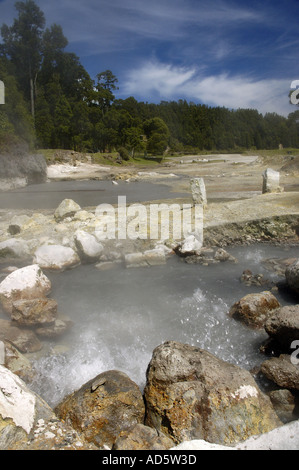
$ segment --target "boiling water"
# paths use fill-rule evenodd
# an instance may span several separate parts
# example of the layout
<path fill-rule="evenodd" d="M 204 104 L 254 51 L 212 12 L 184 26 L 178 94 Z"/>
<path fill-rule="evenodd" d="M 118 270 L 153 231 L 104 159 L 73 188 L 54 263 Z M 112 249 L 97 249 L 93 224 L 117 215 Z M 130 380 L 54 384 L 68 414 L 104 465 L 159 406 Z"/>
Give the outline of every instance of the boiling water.
<path fill-rule="evenodd" d="M 34 363 L 38 373 L 32 387 L 53 407 L 66 395 L 100 373 L 112 369 L 122 370 L 143 389 L 146 378 L 146 370 L 154 348 L 167 340 L 181 341 L 208 350 L 220 358 L 248 369 L 260 364 L 265 358 L 258 350 L 267 336 L 265 332 L 253 331 L 228 316 L 228 312 L 232 304 L 248 293 L 262 291 L 266 288 L 246 287 L 239 280 L 244 269 L 250 269 L 255 273 L 264 273 L 267 278 L 276 279 L 274 275 L 262 269 L 261 259 L 273 257 L 281 258 L 298 256 L 298 248 L 286 249 L 265 246 L 230 249 L 231 254 L 239 258 L 239 264 L 223 263 L 207 266 L 186 264 L 176 257 L 169 260 L 166 265 L 147 268 L 130 269 L 120 266 L 109 271 L 99 271 L 92 265 L 84 265 L 72 270 L 57 274 L 47 273 L 52 283 L 51 297 L 57 300 L 60 312 L 69 316 L 75 322 L 69 333 L 59 340 L 59 344 L 68 347 L 67 351 L 57 355 L 57 342 L 49 344 L 49 352 Z M 286 304 L 292 300 L 278 296 L 281 303 Z"/>

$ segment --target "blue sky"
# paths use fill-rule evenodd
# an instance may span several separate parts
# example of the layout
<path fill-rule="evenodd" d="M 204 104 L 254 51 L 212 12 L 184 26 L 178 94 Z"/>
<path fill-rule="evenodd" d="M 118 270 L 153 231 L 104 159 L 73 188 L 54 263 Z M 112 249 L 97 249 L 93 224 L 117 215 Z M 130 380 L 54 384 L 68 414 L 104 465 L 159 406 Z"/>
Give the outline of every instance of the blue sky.
<path fill-rule="evenodd" d="M 49 0 L 35 0 L 45 14 L 48 26 L 54 23 L 60 24 L 69 42 L 68 50 L 77 54 L 93 79 L 97 73 L 110 69 L 118 78 L 119 89 L 116 95 L 118 99 L 132 96 L 141 101 L 156 102 L 183 99 L 212 106 L 224 106 L 230 108 L 257 108 L 261 113 L 272 112 L 285 115 L 297 109 L 289 103 L 288 97 L 291 81 L 299 79 L 299 0 L 238 0 Z M 16 14 L 13 0 L 0 0 L 0 23 L 11 24 Z"/>

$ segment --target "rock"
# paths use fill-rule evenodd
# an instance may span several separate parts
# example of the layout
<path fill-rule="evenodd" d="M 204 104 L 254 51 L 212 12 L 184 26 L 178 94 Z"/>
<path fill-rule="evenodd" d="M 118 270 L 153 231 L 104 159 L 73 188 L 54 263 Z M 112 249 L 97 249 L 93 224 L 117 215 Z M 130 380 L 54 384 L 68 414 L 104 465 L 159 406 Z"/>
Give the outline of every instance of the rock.
<path fill-rule="evenodd" d="M 13 217 L 8 228 L 8 232 L 13 236 L 20 233 L 24 224 L 29 223 L 27 222 L 31 219 L 26 215 L 18 215 Z"/>
<path fill-rule="evenodd" d="M 36 299 L 23 299 L 13 302 L 12 306 L 12 310 L 11 319 L 19 326 L 33 326 L 46 324 L 54 322 L 57 316 L 57 310 L 58 306 L 56 301 L 52 299 L 42 298 Z"/>
<path fill-rule="evenodd" d="M 249 287 L 252 286 L 265 287 L 265 286 L 274 288 L 274 284 L 273 282 L 269 280 L 264 278 L 264 275 L 260 273 L 256 274 L 253 274 L 252 271 L 248 270 L 244 270 L 240 278 L 240 281 Z"/>
<path fill-rule="evenodd" d="M 165 252 L 163 249 L 158 248 L 154 248 L 154 249 L 145 251 L 144 254 L 145 261 L 151 266 L 160 265 L 162 265 L 166 263 L 166 259 Z"/>
<path fill-rule="evenodd" d="M 291 356 L 283 354 L 278 357 L 279 358 L 274 357 L 262 363 L 261 367 L 261 371 L 267 378 L 275 383 L 280 387 L 292 390 L 299 390 L 299 370 L 297 366 L 291 362 Z"/>
<path fill-rule="evenodd" d="M 39 265 L 43 269 L 62 271 L 72 268 L 80 264 L 80 259 L 77 253 L 71 248 L 66 246 L 60 245 L 41 245 L 35 252 L 33 262 Z"/>
<path fill-rule="evenodd" d="M 54 339 L 66 333 L 70 329 L 73 324 L 73 322 L 67 317 L 63 315 L 59 315 L 59 317 L 55 319 L 53 323 L 49 325 L 41 326 L 37 327 L 35 331 L 36 335 L 43 338 Z"/>
<path fill-rule="evenodd" d="M 271 193 L 282 192 L 282 188 L 280 186 L 280 173 L 270 168 L 267 168 L 263 174 L 263 188 L 262 190 L 263 194 L 267 193 Z"/>
<path fill-rule="evenodd" d="M 0 450 L 81 450 L 90 448 L 73 429 L 60 422 L 55 415 L 52 409 L 37 395 L 32 392 L 22 380 L 6 368 L 0 365 Z"/>
<path fill-rule="evenodd" d="M 295 412 L 296 408 L 296 401 L 294 396 L 289 390 L 285 389 L 275 390 L 270 392 L 269 395 L 274 408 L 279 418 L 283 423 L 287 423 L 295 420 L 296 418 Z"/>
<path fill-rule="evenodd" d="M 111 448 L 121 432 L 129 429 L 138 423 L 142 424 L 144 420 L 144 415 L 145 411 L 143 398 L 141 392 L 136 384 L 125 374 L 121 372 L 112 370 L 103 373 L 88 382 L 77 391 L 68 396 L 57 406 L 55 410 L 59 418 L 75 428 L 78 432 L 83 434 L 86 440 L 100 447 L 105 445 Z"/>
<path fill-rule="evenodd" d="M 299 259 L 286 269 L 285 274 L 287 284 L 292 290 L 298 294 L 299 294 Z"/>
<path fill-rule="evenodd" d="M 262 260 L 261 264 L 262 263 L 263 267 L 269 271 L 274 273 L 282 277 L 285 276 L 286 269 L 291 265 L 295 263 L 296 262 L 296 258 L 286 258 L 282 259 L 272 258 L 274 259 L 270 259 Z"/>
<path fill-rule="evenodd" d="M 207 204 L 207 200 L 206 191 L 204 180 L 203 178 L 194 178 L 190 180 L 191 191 L 192 193 L 192 197 L 194 204 L 199 204 L 204 206 Z"/>
<path fill-rule="evenodd" d="M 37 264 L 34 264 L 18 269 L 7 276 L 0 284 L 0 301 L 5 311 L 11 314 L 13 302 L 22 299 L 32 299 L 45 297 L 51 291 L 51 281 L 45 276 L 40 268 Z"/>
<path fill-rule="evenodd" d="M 125 255 L 125 264 L 127 268 L 146 267 L 150 266 L 163 265 L 166 263 L 166 258 L 165 251 L 159 248 L 155 248 L 151 250 L 147 250 L 143 253 L 135 252 L 137 253 L 129 253 Z"/>
<path fill-rule="evenodd" d="M 299 340 L 299 305 L 292 306 L 287 306 L 283 307 L 276 312 L 274 316 L 272 316 L 266 321 L 265 325 L 265 329 L 269 336 L 275 340 L 283 348 L 289 350 L 293 341 Z"/>
<path fill-rule="evenodd" d="M 103 245 L 97 241 L 95 237 L 91 234 L 85 231 L 81 230 L 76 230 L 74 237 L 74 242 L 82 262 L 93 262 L 98 260 L 104 249 Z"/>
<path fill-rule="evenodd" d="M 127 268 L 147 267 L 149 265 L 148 264 L 143 253 L 137 253 L 130 253 L 125 255 L 125 264 Z"/>
<path fill-rule="evenodd" d="M 198 348 L 172 341 L 168 341 L 155 349 L 147 371 L 147 379 L 144 394 L 146 405 L 146 419 L 145 424 L 162 432 L 178 443 L 185 440 L 202 439 L 216 444 L 227 445 L 246 439 L 250 436 L 262 432 L 267 432 L 281 424 L 268 397 L 260 391 L 251 374 L 247 371 L 219 359 L 208 352 Z"/>
<path fill-rule="evenodd" d="M 70 199 L 64 199 L 60 204 L 55 211 L 54 216 L 55 220 L 59 222 L 60 221 L 68 217 L 73 217 L 77 212 L 81 210 L 81 207 L 74 201 Z"/>
<path fill-rule="evenodd" d="M 244 297 L 233 305 L 229 311 L 229 315 L 235 319 L 242 321 L 248 326 L 255 329 L 263 328 L 268 318 L 276 311 L 280 308 L 280 304 L 276 298 L 270 291 L 265 291 L 257 294 L 249 294 Z"/>
<path fill-rule="evenodd" d="M 205 441 L 201 440 L 186 441 L 175 447 L 169 450 L 181 451 L 212 450 L 254 450 L 283 451 L 298 450 L 299 446 L 299 421 L 294 421 L 294 422 L 286 424 L 269 432 L 250 437 L 250 438 L 243 442 L 236 445 L 235 447 L 221 446 L 209 443 Z"/>
<path fill-rule="evenodd" d="M 13 325 L 12 321 L 4 320 L 0 319 L 0 341 L 8 341 L 14 345 L 19 351 L 23 353 L 34 352 L 38 351 L 42 349 L 42 345 L 38 339 L 33 331 L 25 329 L 21 329 Z"/>
<path fill-rule="evenodd" d="M 214 259 L 221 262 L 230 261 L 236 263 L 238 262 L 238 260 L 227 252 L 227 251 L 221 248 L 220 248 L 215 252 Z"/>
<path fill-rule="evenodd" d="M 186 237 L 178 246 L 175 250 L 180 256 L 187 256 L 199 254 L 203 244 L 203 240 L 202 240 L 195 235 L 191 234 Z"/>
<path fill-rule="evenodd" d="M 21 258 L 28 258 L 30 254 L 30 250 L 28 244 L 25 240 L 19 239 L 11 238 L 9 239 L 4 241 L 0 243 L 0 258 L 10 257 Z"/>
<path fill-rule="evenodd" d="M 33 380 L 35 373 L 32 365 L 30 361 L 15 347 L 10 342 L 4 341 L 5 342 L 0 342 L 0 348 L 2 343 L 4 348 L 4 359 L 2 363 L 0 359 L 0 365 L 3 365 L 16 375 L 22 379 L 25 383 L 29 383 Z"/>
<path fill-rule="evenodd" d="M 112 450 L 126 450 L 130 451 L 137 450 L 150 450 L 154 451 L 170 449 L 175 443 L 169 438 L 161 433 L 158 433 L 156 429 L 151 428 L 142 424 L 137 424 L 132 428 L 127 431 L 121 432 L 114 445 Z"/>
<path fill-rule="evenodd" d="M 119 266 L 120 262 L 121 261 L 115 260 L 117 261 L 104 261 L 96 264 L 95 267 L 97 269 L 103 271 L 109 270 Z"/>

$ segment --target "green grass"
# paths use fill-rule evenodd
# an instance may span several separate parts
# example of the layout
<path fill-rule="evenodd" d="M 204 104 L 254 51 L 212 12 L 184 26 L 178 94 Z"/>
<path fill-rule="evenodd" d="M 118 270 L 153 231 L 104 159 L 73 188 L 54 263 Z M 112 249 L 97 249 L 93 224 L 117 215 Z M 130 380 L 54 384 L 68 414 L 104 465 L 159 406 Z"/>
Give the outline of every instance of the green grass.
<path fill-rule="evenodd" d="M 134 165 L 141 166 L 156 166 L 160 164 L 158 160 L 162 160 L 164 156 L 155 156 L 154 159 L 148 159 L 141 155 L 136 155 L 135 159 L 131 158 L 127 161 L 123 160 L 121 164 L 117 161 L 119 155 L 118 152 L 103 153 L 101 152 L 94 153 L 86 152 L 77 152 L 83 156 L 91 156 L 92 162 L 100 165 L 119 166 L 127 166 L 129 167 Z M 61 163 L 66 162 L 65 155 L 71 156 L 72 150 L 48 149 L 40 149 L 36 152 L 43 154 L 48 164 Z"/>

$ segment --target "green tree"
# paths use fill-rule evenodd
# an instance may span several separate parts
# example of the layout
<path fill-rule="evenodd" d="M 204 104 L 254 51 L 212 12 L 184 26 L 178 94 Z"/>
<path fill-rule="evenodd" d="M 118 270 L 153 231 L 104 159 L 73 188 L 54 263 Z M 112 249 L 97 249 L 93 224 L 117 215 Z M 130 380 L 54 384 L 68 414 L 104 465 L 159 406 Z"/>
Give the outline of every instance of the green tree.
<path fill-rule="evenodd" d="M 2 49 L 4 53 L 11 61 L 14 66 L 15 71 L 15 75 L 21 88 L 30 101 L 31 111 L 33 118 L 35 113 L 35 88 L 37 77 L 42 59 L 41 55 L 42 43 L 42 34 L 45 24 L 45 18 L 43 13 L 33 0 L 27 0 L 24 2 L 16 2 L 15 5 L 18 15 L 11 27 L 4 24 L 1 29 L 1 33 L 3 41 L 3 45 Z"/>
<path fill-rule="evenodd" d="M 113 92 L 119 88 L 115 84 L 119 81 L 114 74 L 109 70 L 107 70 L 98 74 L 97 75 L 97 82 L 95 87 L 97 92 L 96 100 L 102 112 L 103 117 L 105 113 L 110 107 L 115 98 Z"/>
<path fill-rule="evenodd" d="M 154 154 L 162 154 L 166 150 L 170 136 L 168 127 L 162 119 L 157 117 L 148 120 L 144 122 L 143 126 L 144 130 L 147 140 L 147 146 L 146 148 L 149 153 Z"/>
<path fill-rule="evenodd" d="M 8 73 L 8 63 L 6 58 L 0 58 L 0 75 L 1 79 L 5 84 L 5 105 L 0 105 L 0 149 L 4 148 L 9 149 L 10 144 L 20 142 L 24 142 L 31 148 L 33 148 L 35 141 L 35 134 L 33 120 L 28 110 L 22 94 L 18 88 L 18 85 L 15 77 Z"/>

